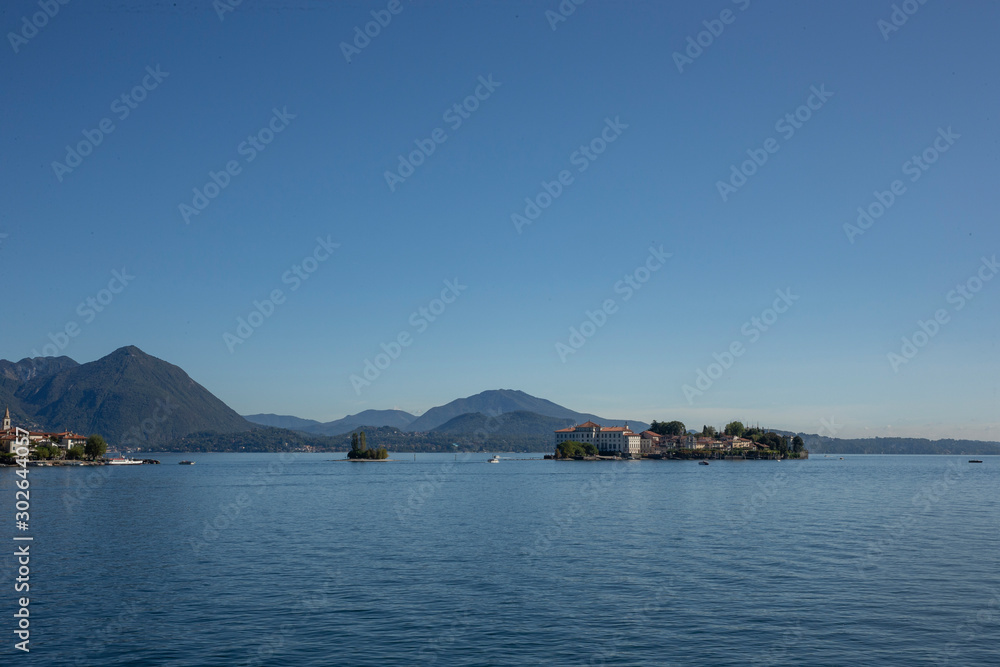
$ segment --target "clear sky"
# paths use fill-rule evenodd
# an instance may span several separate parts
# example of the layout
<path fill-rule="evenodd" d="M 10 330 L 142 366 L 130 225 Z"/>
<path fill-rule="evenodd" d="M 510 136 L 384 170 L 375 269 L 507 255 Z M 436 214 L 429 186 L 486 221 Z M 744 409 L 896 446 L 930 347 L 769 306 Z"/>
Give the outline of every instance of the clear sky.
<path fill-rule="evenodd" d="M 416 412 L 487 389 L 512 388 L 606 417 L 721 424 L 736 418 L 776 427 L 846 436 L 899 435 L 1000 439 L 1000 283 L 990 262 L 1000 251 L 997 2 L 906 2 L 894 18 L 892 2 L 562 2 L 499 3 L 245 1 L 228 11 L 225 1 L 70 2 L 44 17 L 36 0 L 9 0 L 0 8 L 2 82 L 0 257 L 3 293 L 0 357 L 15 360 L 55 350 L 86 363 L 129 343 L 180 367 L 242 414 L 270 411 L 327 421 L 371 407 Z M 879 214 L 856 228 L 859 206 Z M 274 310 L 263 302 L 282 290 Z M 240 330 L 238 317 L 261 325 Z"/>

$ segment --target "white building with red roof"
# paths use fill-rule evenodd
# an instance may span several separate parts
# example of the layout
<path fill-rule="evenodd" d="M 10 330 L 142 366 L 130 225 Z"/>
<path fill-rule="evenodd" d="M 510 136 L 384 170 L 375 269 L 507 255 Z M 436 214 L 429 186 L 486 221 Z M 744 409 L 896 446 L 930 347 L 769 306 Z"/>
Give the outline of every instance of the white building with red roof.
<path fill-rule="evenodd" d="M 31 448 L 45 442 L 57 445 L 65 449 L 78 445 L 85 445 L 87 437 L 67 431 L 59 433 L 38 432 L 30 431 L 27 435 Z M 9 406 L 5 412 L 0 433 L 0 450 L 10 453 L 14 453 L 17 439 L 17 429 L 12 427 Z M 22 429 L 22 437 L 24 432 Z"/>
<path fill-rule="evenodd" d="M 638 457 L 642 452 L 642 437 L 630 430 L 627 425 L 619 427 L 604 427 L 591 421 L 576 426 L 555 430 L 555 446 L 565 441 L 573 441 L 592 444 L 596 447 L 601 455 L 629 455 Z"/>

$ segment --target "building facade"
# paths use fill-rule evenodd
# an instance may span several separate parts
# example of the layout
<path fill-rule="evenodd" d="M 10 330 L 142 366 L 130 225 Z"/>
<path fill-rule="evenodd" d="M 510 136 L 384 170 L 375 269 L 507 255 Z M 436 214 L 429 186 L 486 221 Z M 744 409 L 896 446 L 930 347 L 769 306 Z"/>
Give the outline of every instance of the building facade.
<path fill-rule="evenodd" d="M 555 431 L 555 446 L 566 441 L 573 441 L 592 444 L 597 448 L 600 455 L 626 455 L 638 457 L 642 454 L 642 436 L 631 431 L 627 425 L 620 427 L 604 427 L 591 421 L 579 425 Z"/>

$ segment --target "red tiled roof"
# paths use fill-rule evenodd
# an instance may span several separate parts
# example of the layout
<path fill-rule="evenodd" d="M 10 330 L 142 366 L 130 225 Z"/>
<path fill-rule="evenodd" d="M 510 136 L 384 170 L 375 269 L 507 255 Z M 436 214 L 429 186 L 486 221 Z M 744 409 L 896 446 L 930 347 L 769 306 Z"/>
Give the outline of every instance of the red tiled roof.
<path fill-rule="evenodd" d="M 597 424 L 592 421 L 588 421 L 580 425 L 576 428 L 600 428 L 602 427 L 598 424 Z"/>
<path fill-rule="evenodd" d="M 573 427 L 567 427 L 569 428 L 559 429 L 554 432 L 558 433 L 565 433 L 574 432 L 575 428 Z"/>

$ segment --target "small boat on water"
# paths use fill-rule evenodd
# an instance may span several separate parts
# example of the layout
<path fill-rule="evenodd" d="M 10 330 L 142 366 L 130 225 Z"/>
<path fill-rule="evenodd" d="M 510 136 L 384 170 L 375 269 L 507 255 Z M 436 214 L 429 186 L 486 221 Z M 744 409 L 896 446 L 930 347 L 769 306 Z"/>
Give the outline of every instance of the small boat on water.
<path fill-rule="evenodd" d="M 708 461 L 704 460 L 700 460 L 702 461 L 699 461 L 699 465 L 706 465 L 704 466 L 710 465 Z"/>
<path fill-rule="evenodd" d="M 491 459 L 488 460 L 488 463 L 499 463 L 500 459 L 498 455 L 494 455 Z"/>
<path fill-rule="evenodd" d="M 969 460 L 969 463 L 981 463 L 984 461 L 980 460 Z"/>
<path fill-rule="evenodd" d="M 183 460 L 178 463 L 181 465 L 194 465 L 194 462 L 189 460 Z"/>
<path fill-rule="evenodd" d="M 108 465 L 143 465 L 143 460 L 128 458 L 125 457 L 120 454 L 117 456 L 108 460 Z"/>

